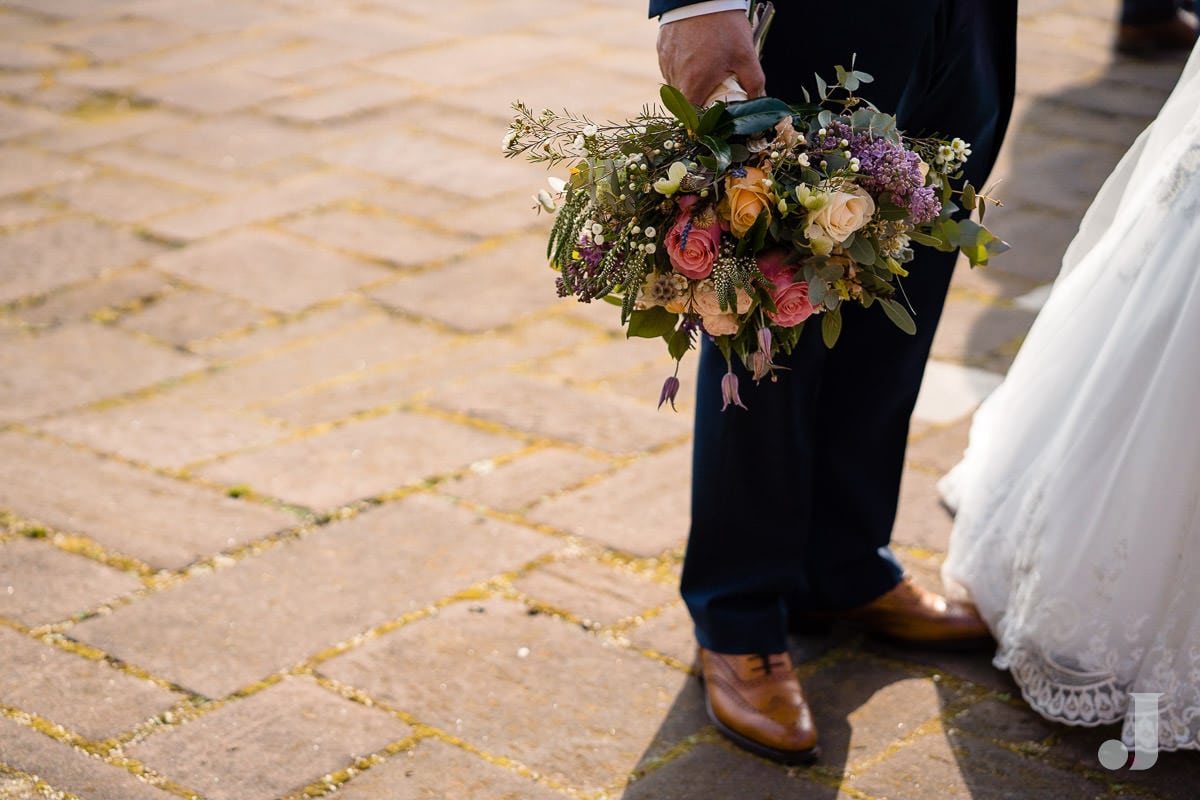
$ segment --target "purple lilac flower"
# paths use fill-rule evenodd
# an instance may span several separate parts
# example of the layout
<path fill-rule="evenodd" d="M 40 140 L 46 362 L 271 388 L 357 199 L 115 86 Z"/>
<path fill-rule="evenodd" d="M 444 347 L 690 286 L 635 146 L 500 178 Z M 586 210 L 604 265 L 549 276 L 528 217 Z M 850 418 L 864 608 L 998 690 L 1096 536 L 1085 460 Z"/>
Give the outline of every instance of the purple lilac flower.
<path fill-rule="evenodd" d="M 869 192 L 890 194 L 893 202 L 909 211 L 914 225 L 934 220 L 941 211 L 941 205 L 932 187 L 925 186 L 918 155 L 898 144 L 865 130 L 854 131 L 842 122 L 833 122 L 828 127 L 826 136 L 818 140 L 817 145 L 824 150 L 846 149 L 859 161 L 858 184 Z M 840 140 L 847 140 L 848 146 L 841 148 Z"/>

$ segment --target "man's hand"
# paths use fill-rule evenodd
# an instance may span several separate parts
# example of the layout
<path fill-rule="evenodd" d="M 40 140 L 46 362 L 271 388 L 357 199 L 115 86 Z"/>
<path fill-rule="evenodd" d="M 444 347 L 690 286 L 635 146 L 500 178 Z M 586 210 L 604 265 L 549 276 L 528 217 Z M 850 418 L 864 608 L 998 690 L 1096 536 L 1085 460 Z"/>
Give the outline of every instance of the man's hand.
<path fill-rule="evenodd" d="M 680 89 L 693 104 L 702 105 L 728 76 L 735 75 L 749 97 L 762 96 L 765 91 L 765 77 L 754 45 L 752 31 L 745 13 L 738 11 L 726 11 L 687 18 L 662 25 L 658 37 L 658 51 L 660 70 L 667 83 Z"/>

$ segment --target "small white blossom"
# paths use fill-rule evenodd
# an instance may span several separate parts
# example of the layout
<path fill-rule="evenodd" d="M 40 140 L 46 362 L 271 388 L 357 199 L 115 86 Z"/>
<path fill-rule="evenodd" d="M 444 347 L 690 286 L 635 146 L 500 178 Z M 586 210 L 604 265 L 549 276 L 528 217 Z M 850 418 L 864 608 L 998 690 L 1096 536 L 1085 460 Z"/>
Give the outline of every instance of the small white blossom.
<path fill-rule="evenodd" d="M 847 148 L 850 142 L 846 139 L 844 138 L 839 141 L 839 146 L 843 148 Z"/>
<path fill-rule="evenodd" d="M 573 142 L 573 146 L 575 150 L 583 150 L 585 145 L 584 137 L 578 135 Z"/>
<path fill-rule="evenodd" d="M 605 241 L 605 238 L 603 234 L 597 234 L 594 234 L 592 238 L 594 243 L 597 245 L 603 245 Z"/>
<path fill-rule="evenodd" d="M 556 176 L 548 176 L 547 181 L 550 186 L 552 191 L 556 193 L 562 193 L 566 186 L 566 181 Z"/>
<path fill-rule="evenodd" d="M 585 126 L 582 130 L 583 135 L 586 137 L 591 137 L 595 136 L 598 132 L 597 126 L 590 124 Z"/>
<path fill-rule="evenodd" d="M 631 235 L 635 235 L 641 233 L 641 226 L 634 225 L 630 230 Z"/>
<path fill-rule="evenodd" d="M 645 245 L 645 252 L 648 254 L 652 254 L 656 251 L 656 247 L 655 243 L 651 242 Z"/>
<path fill-rule="evenodd" d="M 553 198 L 549 192 L 543 189 L 538 192 L 533 198 L 536 204 L 549 213 L 553 213 L 556 209 L 556 205 Z"/>
<path fill-rule="evenodd" d="M 810 161 L 808 155 L 805 153 L 801 153 L 797 158 L 797 162 L 801 167 L 806 167 L 810 166 Z"/>
<path fill-rule="evenodd" d="M 647 239 L 652 239 L 656 237 L 657 232 L 655 228 L 650 226 L 644 229 L 644 233 Z"/>
<path fill-rule="evenodd" d="M 852 158 L 849 163 L 849 167 L 852 172 L 857 172 L 860 170 L 861 166 L 860 160 L 856 158 Z"/>
<path fill-rule="evenodd" d="M 507 150 L 511 147 L 516 138 L 516 132 L 510 128 L 504 136 L 502 142 L 502 149 Z"/>
<path fill-rule="evenodd" d="M 602 234 L 603 230 L 603 226 L 598 222 L 592 224 L 591 229 L 592 233 L 596 235 Z"/>
<path fill-rule="evenodd" d="M 674 141 L 668 139 L 663 145 L 664 149 L 670 150 L 674 149 L 675 145 Z"/>

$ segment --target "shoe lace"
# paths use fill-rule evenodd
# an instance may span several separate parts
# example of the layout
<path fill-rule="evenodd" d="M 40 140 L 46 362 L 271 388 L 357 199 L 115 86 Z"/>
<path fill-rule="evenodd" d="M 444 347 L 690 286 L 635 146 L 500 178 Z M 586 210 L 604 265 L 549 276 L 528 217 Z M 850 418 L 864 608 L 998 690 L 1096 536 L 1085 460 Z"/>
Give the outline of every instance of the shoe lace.
<path fill-rule="evenodd" d="M 762 672 L 769 676 L 776 669 L 786 669 L 786 663 L 781 656 L 774 654 L 756 654 L 752 657 L 759 660 L 759 665 L 752 667 L 752 672 Z"/>

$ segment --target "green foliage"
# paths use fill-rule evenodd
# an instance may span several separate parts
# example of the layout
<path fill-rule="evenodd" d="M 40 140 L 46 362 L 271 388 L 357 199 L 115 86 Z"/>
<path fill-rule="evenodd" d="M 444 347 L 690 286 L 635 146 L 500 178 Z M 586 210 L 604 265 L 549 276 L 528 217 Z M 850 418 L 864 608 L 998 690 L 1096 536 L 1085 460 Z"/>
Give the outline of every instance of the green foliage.
<path fill-rule="evenodd" d="M 700 119 L 694 106 L 686 98 L 680 90 L 665 83 L 660 90 L 660 94 L 664 107 L 677 119 L 684 124 L 689 132 L 696 132 L 700 125 Z"/>
<path fill-rule="evenodd" d="M 674 330 L 678 322 L 679 315 L 670 313 L 666 309 L 659 306 L 654 306 L 643 310 L 635 310 L 630 315 L 626 333 L 627 337 L 656 338 L 668 335 Z"/>
<path fill-rule="evenodd" d="M 840 335 L 842 327 L 842 322 L 840 310 L 835 308 L 826 312 L 822 315 L 822 337 L 827 348 L 832 348 L 835 344 Z"/>
<path fill-rule="evenodd" d="M 892 322 L 904 332 L 910 335 L 916 334 L 916 324 L 906 308 L 901 304 L 890 298 L 879 298 L 879 302 L 885 313 Z"/>

